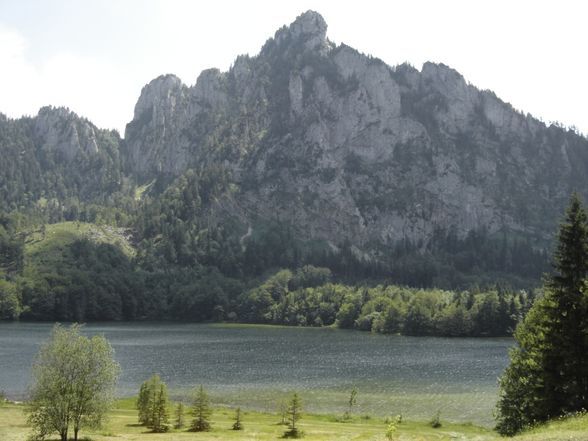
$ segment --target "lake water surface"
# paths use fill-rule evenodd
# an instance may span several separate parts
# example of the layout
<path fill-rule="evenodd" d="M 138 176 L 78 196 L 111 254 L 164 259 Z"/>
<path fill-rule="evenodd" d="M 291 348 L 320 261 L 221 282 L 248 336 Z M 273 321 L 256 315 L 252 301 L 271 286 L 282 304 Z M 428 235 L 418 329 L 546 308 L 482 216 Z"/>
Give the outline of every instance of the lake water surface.
<path fill-rule="evenodd" d="M 386 336 L 327 328 L 297 328 L 248 326 L 153 323 L 102 323 L 85 325 L 85 334 L 102 334 L 110 340 L 122 369 L 118 390 L 120 396 L 136 395 L 139 385 L 153 373 L 159 373 L 175 397 L 184 397 L 190 388 L 202 384 L 209 390 L 216 404 L 239 405 L 273 412 L 279 400 L 296 390 L 302 394 L 306 410 L 316 412 L 340 413 L 344 411 L 349 392 L 354 386 L 359 390 L 357 413 L 384 416 L 402 413 L 407 418 L 428 419 L 439 409 L 442 418 L 490 425 L 497 394 L 497 378 L 508 363 L 508 348 L 513 344 L 512 339 L 471 339 Z M 48 338 L 52 325 L 35 323 L 0 323 L 0 389 L 15 398 L 24 396 L 30 377 L 30 367 L 40 344 Z"/>

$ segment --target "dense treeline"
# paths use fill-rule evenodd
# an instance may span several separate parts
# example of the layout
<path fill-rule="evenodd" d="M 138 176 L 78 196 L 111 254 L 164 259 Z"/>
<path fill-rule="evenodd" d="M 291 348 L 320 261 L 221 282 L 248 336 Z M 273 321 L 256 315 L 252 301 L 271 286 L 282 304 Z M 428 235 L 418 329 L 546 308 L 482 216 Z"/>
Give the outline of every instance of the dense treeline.
<path fill-rule="evenodd" d="M 535 295 L 524 291 L 510 292 L 499 289 L 482 292 L 468 291 L 460 292 L 414 289 L 392 285 L 368 287 L 329 283 L 330 273 L 328 269 L 305 266 L 295 272 L 284 270 L 278 272 L 263 283 L 240 297 L 239 319 L 248 322 L 311 326 L 321 326 L 336 325 L 342 328 L 350 328 L 381 333 L 401 333 L 407 335 L 470 336 L 506 336 L 512 333 L 517 323 L 530 307 Z"/>
<path fill-rule="evenodd" d="M 512 292 L 502 290 L 453 292 L 433 289 L 421 290 L 389 285 L 364 286 L 334 283 L 330 269 L 306 265 L 294 271 L 283 269 L 260 281 L 253 280 L 248 282 L 224 276 L 217 268 L 202 265 L 194 268 L 164 267 L 147 271 L 113 244 L 95 243 L 87 239 L 79 239 L 64 247 L 58 261 L 37 256 L 21 275 L 0 283 L 0 312 L 3 318 L 69 321 L 164 319 L 195 321 L 229 321 L 280 324 L 299 326 L 336 326 L 383 333 L 403 333 L 409 335 L 494 336 L 509 335 L 531 304 L 534 296 L 524 291 Z"/>

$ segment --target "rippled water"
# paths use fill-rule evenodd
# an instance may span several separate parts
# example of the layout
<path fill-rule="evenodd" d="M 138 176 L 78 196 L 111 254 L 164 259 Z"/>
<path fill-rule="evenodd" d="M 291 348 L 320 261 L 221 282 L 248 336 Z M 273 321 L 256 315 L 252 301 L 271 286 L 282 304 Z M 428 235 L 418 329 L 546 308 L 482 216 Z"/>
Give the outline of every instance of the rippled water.
<path fill-rule="evenodd" d="M 142 381 L 157 371 L 168 384 L 174 396 L 182 396 L 195 385 L 204 384 L 218 404 L 237 404 L 273 411 L 278 400 L 294 390 L 301 392 L 309 411 L 342 413 L 350 388 L 358 388 L 358 412 L 385 415 L 402 413 L 411 418 L 428 419 L 438 409 L 448 419 L 490 424 L 497 393 L 497 378 L 508 363 L 507 351 L 512 344 L 512 339 L 458 339 L 372 335 L 368 333 L 331 329 L 152 323 L 110 323 L 86 325 L 83 331 L 88 334 L 103 334 L 110 340 L 122 369 L 118 390 L 120 395 L 134 395 Z M 48 338 L 52 325 L 32 323 L 0 323 L 0 389 L 14 397 L 24 396 L 29 379 L 31 364 L 41 342 Z"/>

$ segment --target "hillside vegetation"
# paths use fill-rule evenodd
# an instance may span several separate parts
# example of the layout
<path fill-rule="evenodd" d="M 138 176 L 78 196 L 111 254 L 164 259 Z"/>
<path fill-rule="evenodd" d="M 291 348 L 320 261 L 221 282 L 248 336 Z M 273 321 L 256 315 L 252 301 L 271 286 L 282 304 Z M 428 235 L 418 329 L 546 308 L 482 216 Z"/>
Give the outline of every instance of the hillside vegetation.
<path fill-rule="evenodd" d="M 32 229 L 22 238 L 22 269 L 2 285 L 0 311 L 6 317 L 66 321 L 158 319 L 178 319 L 192 321 L 221 321 L 309 326 L 335 326 L 382 333 L 401 333 L 409 335 L 482 336 L 503 336 L 511 334 L 516 324 L 529 308 L 535 296 L 533 291 L 510 291 L 499 286 L 485 290 L 452 291 L 433 289 L 417 289 L 385 284 L 357 284 L 338 281 L 329 269 L 307 265 L 292 270 L 278 269 L 248 281 L 227 277 L 220 271 L 204 267 L 186 268 L 150 261 L 143 248 L 135 243 L 128 229 L 78 222 L 65 222 Z"/>

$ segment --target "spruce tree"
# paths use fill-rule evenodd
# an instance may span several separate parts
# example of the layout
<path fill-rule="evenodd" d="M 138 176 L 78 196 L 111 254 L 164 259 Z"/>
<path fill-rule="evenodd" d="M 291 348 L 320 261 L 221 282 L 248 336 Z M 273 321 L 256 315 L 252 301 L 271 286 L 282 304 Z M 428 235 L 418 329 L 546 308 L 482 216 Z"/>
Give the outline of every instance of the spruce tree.
<path fill-rule="evenodd" d="M 138 410 L 138 419 L 140 424 L 145 425 L 149 424 L 149 404 L 150 398 L 149 379 L 141 384 L 139 395 L 137 401 L 136 406 Z"/>
<path fill-rule="evenodd" d="M 202 385 L 195 391 L 193 401 L 192 409 L 193 421 L 190 430 L 196 432 L 208 431 L 211 429 L 210 418 L 212 414 L 212 411 L 210 407 L 210 400 Z"/>
<path fill-rule="evenodd" d="M 169 409 L 168 411 L 169 401 L 167 387 L 161 380 L 158 375 L 154 375 L 150 378 L 141 384 L 137 405 L 139 422 L 155 432 L 165 432 L 169 430 Z"/>
<path fill-rule="evenodd" d="M 167 390 L 165 383 L 161 382 L 154 391 L 154 397 L 152 407 L 152 415 L 150 423 L 148 426 L 153 432 L 160 433 L 166 432 L 170 429 L 169 422 L 169 412 L 168 408 L 169 404 L 169 400 Z"/>
<path fill-rule="evenodd" d="M 242 419 L 240 407 L 239 406 L 236 410 L 234 419 L 234 423 L 232 427 L 233 430 L 243 430 L 244 428 L 242 423 Z"/>
<path fill-rule="evenodd" d="M 177 405 L 175 413 L 175 428 L 177 429 L 181 429 L 185 426 L 184 413 L 184 404 L 180 401 Z"/>
<path fill-rule="evenodd" d="M 587 215 L 577 194 L 573 194 L 558 236 L 558 242 L 554 255 L 555 274 L 546 281 L 543 296 L 536 301 L 523 321 L 516 329 L 515 336 L 518 345 L 511 352 L 511 362 L 500 380 L 501 393 L 498 405 L 497 428 L 502 434 L 512 435 L 531 425 L 568 413 L 588 409 L 588 291 L 584 285 L 588 271 L 588 226 Z"/>
<path fill-rule="evenodd" d="M 302 402 L 300 398 L 297 393 L 294 393 L 289 403 L 288 408 L 288 424 L 289 430 L 284 433 L 284 438 L 300 438 L 303 436 L 303 432 L 298 429 L 297 425 L 298 421 L 302 418 Z"/>

